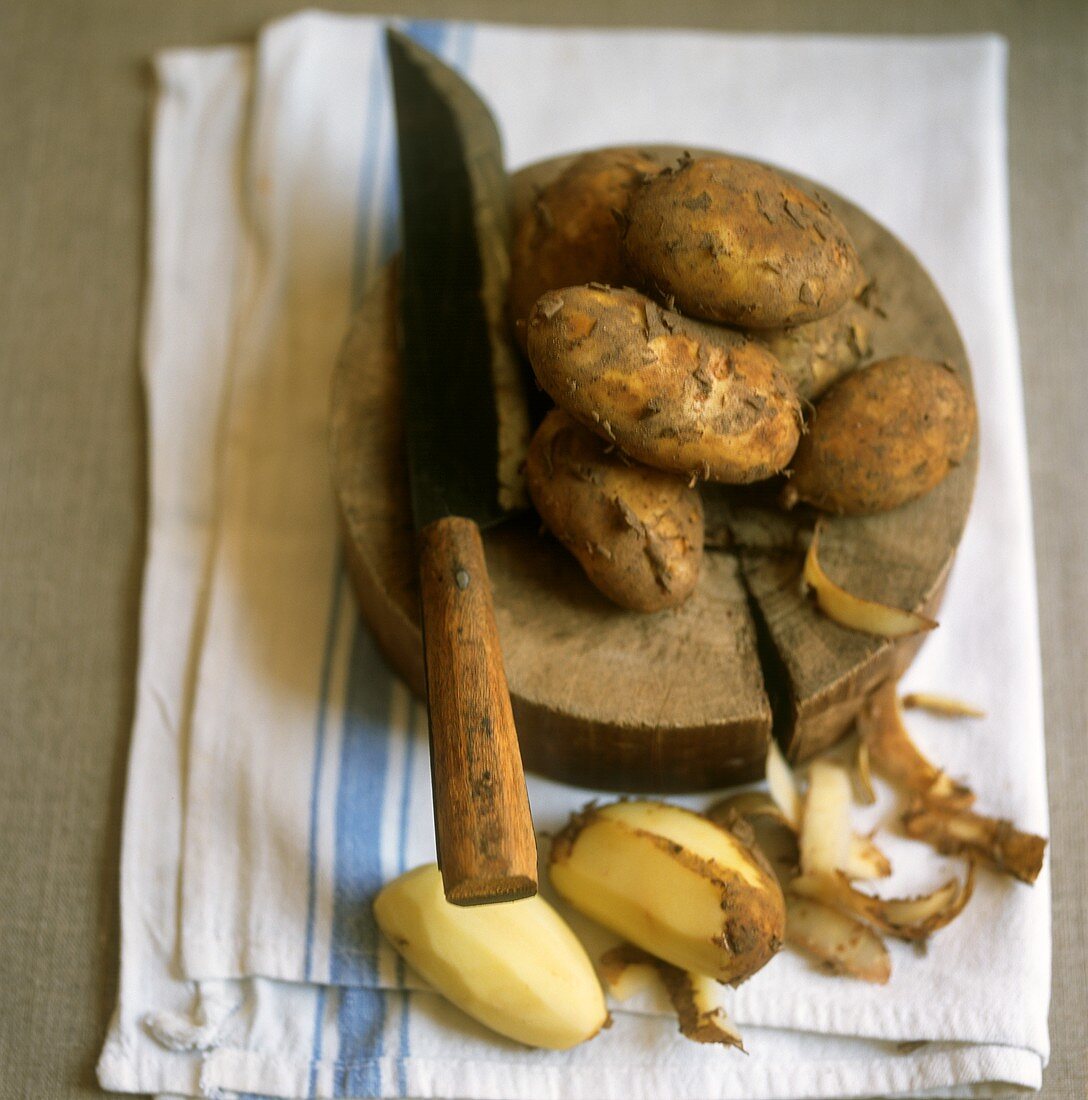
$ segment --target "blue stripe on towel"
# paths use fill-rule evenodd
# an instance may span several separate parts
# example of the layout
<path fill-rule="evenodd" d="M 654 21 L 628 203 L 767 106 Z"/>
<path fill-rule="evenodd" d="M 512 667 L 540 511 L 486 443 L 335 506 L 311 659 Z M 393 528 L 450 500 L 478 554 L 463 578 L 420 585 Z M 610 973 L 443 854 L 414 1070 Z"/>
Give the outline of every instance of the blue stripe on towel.
<path fill-rule="evenodd" d="M 409 23 L 405 29 L 407 34 L 415 41 L 426 49 L 434 53 L 442 53 L 446 44 L 449 25 L 443 21 L 429 20 L 414 20 Z"/>
<path fill-rule="evenodd" d="M 342 556 L 339 549 L 335 555 L 330 605 L 322 663 L 310 798 L 307 911 L 305 938 L 305 963 L 304 976 L 307 981 L 312 980 L 313 950 L 315 929 L 318 831 L 318 798 L 324 762 L 331 667 L 340 611 L 343 576 Z"/>
<path fill-rule="evenodd" d="M 316 1092 L 317 1076 L 323 1052 L 324 1017 L 327 987 L 323 985 L 318 985 L 317 990 L 314 1018 L 314 1029 L 307 1092 L 307 1097 L 314 1097 Z"/>
<path fill-rule="evenodd" d="M 379 138 L 383 127 L 388 128 L 391 124 L 391 99 L 384 38 L 380 33 L 376 37 L 369 84 L 366 90 L 367 107 L 363 139 L 362 160 L 358 183 L 356 207 L 357 215 L 355 236 L 352 299 L 353 307 L 359 300 L 373 271 L 368 262 L 370 243 L 374 233 L 375 218 L 383 218 L 385 211 L 376 205 L 382 169 Z M 382 262 L 385 256 L 378 256 L 377 262 Z"/>
<path fill-rule="evenodd" d="M 404 775 L 400 796 L 397 874 L 403 874 L 407 869 L 407 842 L 411 792 L 413 779 L 414 752 L 417 739 L 416 735 L 417 717 L 421 706 L 413 698 L 409 704 L 407 727 L 407 740 L 404 765 Z M 397 959 L 396 978 L 397 984 L 401 989 L 401 1012 L 399 1030 L 399 1047 L 396 1067 L 397 1095 L 404 1098 L 408 1093 L 406 1061 L 410 1054 L 409 1012 L 410 1008 L 410 995 L 403 989 L 406 978 L 406 968 L 403 958 L 398 954 Z"/>
<path fill-rule="evenodd" d="M 353 308 L 364 288 L 367 275 L 365 244 L 372 229 L 374 181 L 377 171 L 376 140 L 386 103 L 383 42 L 376 38 L 367 97 L 356 208 L 357 212 L 353 273 L 350 304 Z M 338 549 L 334 565 L 333 595 L 323 657 L 321 690 L 315 735 L 315 754 L 311 785 L 310 836 L 306 939 L 306 978 L 311 979 L 317 880 L 318 797 L 324 763 L 329 681 L 343 579 L 342 555 Z M 346 773 L 343 769 L 345 751 L 342 747 L 340 786 L 337 797 L 336 844 L 334 876 L 334 926 L 332 931 L 334 951 L 330 963 L 329 981 L 338 981 L 333 973 L 339 965 L 335 951 L 338 913 L 342 922 L 340 863 L 342 852 L 340 826 Z M 326 996 L 323 988 L 316 999 L 311 1047 L 310 1096 L 315 1092 L 317 1071 L 322 1055 L 325 1004 Z M 355 683 L 357 637 L 353 649 L 349 678 Z M 349 683 L 346 712 L 351 703 Z M 347 712 L 345 718 L 345 746 L 347 739 Z M 384 745 L 383 765 L 377 774 L 384 775 Z M 387 701 L 389 693 L 387 688 L 382 694 Z"/>
<path fill-rule="evenodd" d="M 349 668 L 335 828 L 336 843 L 332 953 L 329 979 L 335 984 L 354 987 L 344 990 L 338 1015 L 339 1049 L 336 1094 L 340 1096 L 378 1096 L 382 1090 L 377 1060 L 384 1051 L 385 997 L 376 987 L 379 978 L 377 966 L 378 933 L 371 911 L 372 900 L 382 883 L 381 849 L 381 821 L 388 756 L 388 727 L 393 678 L 378 653 L 370 632 L 360 624 L 355 634 Z"/>
<path fill-rule="evenodd" d="M 341 1038 L 341 1048 L 333 1083 L 334 1096 L 358 1098 L 382 1096 L 382 1087 L 380 1059 L 384 1050 L 385 1000 L 387 994 L 381 990 L 363 987 L 344 988 L 338 1020 L 338 1026 Z"/>
<path fill-rule="evenodd" d="M 313 957 L 317 888 L 319 791 L 324 767 L 330 680 L 344 581 L 342 553 L 338 549 L 334 558 L 332 588 L 322 663 L 310 797 L 307 914 L 305 936 L 305 980 L 310 981 L 313 977 Z M 319 986 L 316 999 L 307 1096 L 313 1097 L 315 1093 L 318 1067 L 322 1056 L 323 1022 L 326 994 L 325 986 Z"/>
<path fill-rule="evenodd" d="M 468 22 L 460 25 L 459 43 L 452 64 L 467 78 L 471 57 L 472 42 L 474 26 Z"/>
<path fill-rule="evenodd" d="M 378 977 L 376 961 L 377 933 L 371 912 L 371 900 L 382 884 L 381 823 L 389 752 L 388 727 L 394 678 L 379 654 L 370 631 L 360 624 L 356 631 L 350 656 L 335 820 L 334 901 L 330 979 L 335 984 L 377 983 Z"/>

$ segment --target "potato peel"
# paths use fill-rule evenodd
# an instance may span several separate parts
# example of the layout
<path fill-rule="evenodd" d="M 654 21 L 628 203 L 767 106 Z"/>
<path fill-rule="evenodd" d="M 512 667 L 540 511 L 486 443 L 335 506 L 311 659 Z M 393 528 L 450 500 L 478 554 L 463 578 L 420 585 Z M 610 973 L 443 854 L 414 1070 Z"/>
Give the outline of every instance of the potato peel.
<path fill-rule="evenodd" d="M 844 975 L 877 984 L 885 984 L 891 976 L 891 960 L 887 947 L 877 933 L 851 917 L 817 901 L 792 896 L 787 898 L 787 914 L 786 937 L 787 942 L 817 959 L 823 968 L 836 975 Z"/>
<path fill-rule="evenodd" d="M 857 891 L 843 873 L 800 876 L 792 881 L 789 888 L 794 895 L 820 902 L 848 915 L 858 918 L 869 926 L 894 937 L 909 941 L 921 941 L 953 920 L 963 910 L 973 893 L 975 877 L 974 863 L 969 865 L 967 878 L 962 885 L 957 879 L 951 879 L 929 894 L 911 898 L 885 899 Z"/>
<path fill-rule="evenodd" d="M 731 827 L 727 822 L 739 817 L 750 822 L 754 819 L 766 818 L 777 824 L 792 829 L 793 827 L 777 802 L 767 793 L 760 791 L 745 791 L 728 797 L 711 806 L 706 812 L 706 816 L 727 828 Z"/>
<path fill-rule="evenodd" d="M 659 962 L 646 952 L 632 944 L 624 943 L 605 952 L 599 960 L 599 973 L 610 995 L 619 1002 L 627 1001 L 637 993 L 641 992 L 657 981 L 657 966 Z"/>
<path fill-rule="evenodd" d="M 869 745 L 864 738 L 859 737 L 857 741 L 855 759 L 855 771 L 856 785 L 861 796 L 859 800 L 865 805 L 873 805 L 876 801 L 876 794 L 872 780 Z"/>
<path fill-rule="evenodd" d="M 843 769 L 825 760 L 815 760 L 809 770 L 809 783 L 805 798 L 800 833 L 800 862 L 803 875 L 826 874 L 845 869 L 851 850 L 851 834 L 848 813 L 850 798 L 849 778 Z"/>
<path fill-rule="evenodd" d="M 813 763 L 809 771 L 809 785 L 806 793 L 800 838 L 800 866 L 803 874 L 827 874 L 841 871 L 850 879 L 870 879 L 886 877 L 891 874 L 891 863 L 870 837 L 856 835 L 851 828 L 849 814 L 851 799 L 850 779 L 846 768 L 819 759 Z"/>
<path fill-rule="evenodd" d="M 891 862 L 881 849 L 869 837 L 852 834 L 845 864 L 840 868 L 851 880 L 887 878 L 892 872 Z"/>
<path fill-rule="evenodd" d="M 927 842 L 943 854 L 964 855 L 981 860 L 1029 885 L 1034 883 L 1041 870 L 1047 839 L 1018 830 L 1009 820 L 986 817 L 967 809 L 931 803 L 916 798 L 901 820 L 906 836 Z"/>
<path fill-rule="evenodd" d="M 819 523 L 814 531 L 804 562 L 803 581 L 815 594 L 817 605 L 824 614 L 844 627 L 866 633 L 886 637 L 903 637 L 935 629 L 938 622 L 916 612 L 890 606 L 852 594 L 832 580 L 824 571 L 818 559 L 818 548 L 820 529 Z"/>
<path fill-rule="evenodd" d="M 626 943 L 611 949 L 600 958 L 600 971 L 611 992 L 622 1000 L 638 989 L 643 988 L 646 978 L 654 973 L 666 992 L 677 1014 L 680 1031 L 686 1037 L 696 1042 L 716 1044 L 744 1049 L 742 1037 L 730 1019 L 721 998 L 722 985 L 708 976 L 684 970 L 653 956 L 634 945 Z"/>
<path fill-rule="evenodd" d="M 707 811 L 707 816 L 721 826 L 741 835 L 740 827 L 751 830 L 752 850 L 762 856 L 784 890 L 790 878 L 798 872 L 798 849 L 796 833 L 772 798 L 764 792 L 743 792 L 718 802 Z"/>
<path fill-rule="evenodd" d="M 974 803 L 975 795 L 969 788 L 957 782 L 927 759 L 916 746 L 902 722 L 894 682 L 889 681 L 876 690 L 866 701 L 858 717 L 858 729 L 872 765 L 890 781 L 929 801 L 939 801 L 947 805 L 965 809 Z"/>
<path fill-rule="evenodd" d="M 802 799 L 795 777 L 773 738 L 770 743 L 766 764 L 766 777 L 771 797 L 780 809 L 785 819 L 796 832 L 800 830 L 802 815 Z"/>
<path fill-rule="evenodd" d="M 904 709 L 920 709 L 932 714 L 944 717 L 957 717 L 986 718 L 986 712 L 972 705 L 951 697 L 930 693 L 914 692 L 906 694 L 902 697 L 901 704 Z"/>
<path fill-rule="evenodd" d="M 722 986 L 708 976 L 678 969 L 665 963 L 658 971 L 677 1014 L 681 1033 L 693 1041 L 735 1047 L 744 1052 L 743 1038 L 730 1019 L 721 999 Z"/>

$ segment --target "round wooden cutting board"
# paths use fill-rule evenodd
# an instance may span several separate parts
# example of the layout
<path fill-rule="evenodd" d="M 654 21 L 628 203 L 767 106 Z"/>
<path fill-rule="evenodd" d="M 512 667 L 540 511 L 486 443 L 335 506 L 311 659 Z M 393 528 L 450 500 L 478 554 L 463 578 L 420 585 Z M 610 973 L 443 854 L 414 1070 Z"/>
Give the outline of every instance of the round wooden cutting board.
<path fill-rule="evenodd" d="M 678 609 L 647 615 L 619 609 L 594 589 L 571 556 L 526 513 L 484 534 L 509 687 L 525 766 L 532 771 L 579 786 L 631 791 L 693 791 L 759 779 L 772 731 L 791 759 L 804 760 L 833 743 L 849 728 L 867 692 L 906 668 L 922 641 L 918 636 L 893 642 L 839 627 L 816 610 L 799 585 L 805 538 L 816 516 L 804 508 L 785 515 L 749 492 L 707 487 L 708 527 L 725 533 L 725 549 L 708 550 L 696 594 Z M 400 374 L 395 350 L 396 278 L 389 267 L 373 282 L 359 308 L 335 371 L 332 401 L 332 465 L 349 568 L 364 616 L 393 667 L 422 695 L 423 675 L 415 560 L 401 420 Z M 969 511 L 977 465 L 977 439 L 965 460 L 929 495 L 879 517 L 827 519 L 821 538 L 821 561 L 828 573 L 854 593 L 934 615 Z M 905 352 L 946 363 L 970 386 L 969 366 L 956 326 L 932 282 L 908 249 L 860 209 L 822 189 L 822 193 L 847 226 L 877 291 L 869 320 L 871 360 Z M 515 213 L 570 161 L 565 157 L 521 171 L 512 179 Z"/>

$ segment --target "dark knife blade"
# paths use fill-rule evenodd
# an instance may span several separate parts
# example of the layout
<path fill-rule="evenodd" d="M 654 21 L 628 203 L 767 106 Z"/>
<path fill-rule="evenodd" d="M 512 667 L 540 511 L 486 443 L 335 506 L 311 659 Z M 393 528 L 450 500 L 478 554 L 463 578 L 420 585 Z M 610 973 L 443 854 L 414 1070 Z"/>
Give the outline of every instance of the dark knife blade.
<path fill-rule="evenodd" d="M 487 108 L 470 86 L 436 57 L 405 36 L 390 30 L 387 36 L 396 103 L 404 252 L 401 287 L 401 351 L 413 513 L 417 529 L 444 515 L 465 516 L 484 527 L 503 518 L 498 483 L 499 422 L 491 370 L 496 341 L 487 309 L 495 295 L 495 249 L 506 249 L 507 185 L 498 130 Z"/>
<path fill-rule="evenodd" d="M 468 85 L 438 59 L 405 36 L 389 30 L 387 40 L 396 104 L 404 252 L 401 266 L 399 351 L 403 370 L 406 443 L 418 553 L 437 849 L 447 900 L 463 905 L 516 899 L 536 892 L 536 846 L 479 527 L 503 518 L 499 458 L 504 449 L 494 378 L 510 352 L 502 331 L 502 303 L 509 263 L 505 252 L 506 178 L 497 128 L 485 105 Z"/>

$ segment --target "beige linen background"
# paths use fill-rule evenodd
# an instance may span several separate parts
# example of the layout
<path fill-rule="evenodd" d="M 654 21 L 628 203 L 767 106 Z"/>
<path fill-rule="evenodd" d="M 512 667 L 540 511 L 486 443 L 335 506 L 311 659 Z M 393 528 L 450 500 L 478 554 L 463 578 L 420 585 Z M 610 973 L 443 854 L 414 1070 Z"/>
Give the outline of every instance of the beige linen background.
<path fill-rule="evenodd" d="M 301 6 L 284 0 L 162 3 L 143 0 L 0 0 L 0 748 L 0 1097 L 99 1096 L 92 1070 L 115 996 L 119 827 L 136 658 L 136 630 L 144 529 L 144 429 L 137 365 L 144 246 L 149 57 L 158 48 L 249 39 L 262 21 Z M 327 8 L 499 21 L 691 26 L 730 30 L 884 33 L 998 31 L 1010 41 L 1010 143 L 1013 258 L 1026 396 L 1039 577 L 1052 820 L 1055 972 L 1051 1019 L 1053 1056 L 1041 1094 L 1049 1100 L 1085 1100 L 1088 1077 L 1088 854 L 1084 841 L 1088 804 L 1088 626 L 1082 609 L 1088 600 L 1088 384 L 1084 366 L 1088 299 L 1088 6 L 1080 0 L 1044 3 L 916 0 L 912 3 L 709 0 L 662 6 L 658 0 L 552 0 L 547 5 L 527 0 L 391 0 L 384 4 L 325 3 Z"/>

